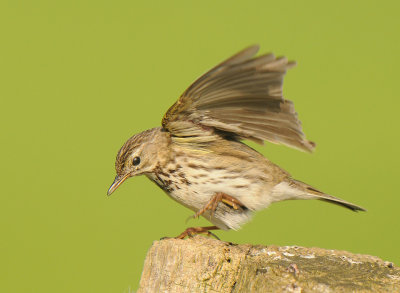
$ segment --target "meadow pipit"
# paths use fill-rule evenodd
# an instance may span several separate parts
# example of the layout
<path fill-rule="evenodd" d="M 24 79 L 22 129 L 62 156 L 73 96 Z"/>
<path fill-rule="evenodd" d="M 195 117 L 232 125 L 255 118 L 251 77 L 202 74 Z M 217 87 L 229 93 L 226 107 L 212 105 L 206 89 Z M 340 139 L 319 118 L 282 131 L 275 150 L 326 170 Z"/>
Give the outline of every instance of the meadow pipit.
<path fill-rule="evenodd" d="M 296 64 L 283 57 L 277 58 L 271 53 L 254 58 L 259 46 L 251 46 L 218 65 L 196 80 L 167 112 L 162 120 L 162 126 L 131 136 L 118 152 L 115 165 L 117 176 L 108 191 L 109 196 L 128 178 L 139 175 L 145 175 L 162 189 L 173 199 L 195 212 L 194 217 L 203 216 L 216 226 L 187 228 L 178 238 L 182 238 L 199 233 L 213 234 L 208 230 L 221 229 L 237 229 L 251 219 L 252 213 L 265 208 L 274 202 L 296 199 L 317 199 L 337 204 L 356 211 L 365 209 L 351 203 L 324 193 L 304 183 L 294 179 L 285 171 L 245 144 L 240 141 L 246 139 L 262 144 L 264 140 L 310 152 L 314 149 L 315 144 L 305 138 L 292 102 L 283 98 L 282 93 L 283 78 L 287 70 Z"/>

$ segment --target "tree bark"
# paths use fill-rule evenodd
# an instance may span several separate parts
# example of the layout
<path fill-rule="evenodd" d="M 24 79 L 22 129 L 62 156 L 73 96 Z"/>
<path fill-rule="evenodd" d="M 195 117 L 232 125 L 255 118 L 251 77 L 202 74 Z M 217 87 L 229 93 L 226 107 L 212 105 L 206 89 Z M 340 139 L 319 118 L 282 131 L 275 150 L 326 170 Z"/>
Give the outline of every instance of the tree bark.
<path fill-rule="evenodd" d="M 137 293 L 152 292 L 400 292 L 400 268 L 373 256 L 354 254 L 345 251 L 329 250 L 318 248 L 308 248 L 293 246 L 277 247 L 279 246 L 238 245 L 198 236 L 187 240 L 169 239 L 154 242 L 146 257 L 139 287 Z"/>

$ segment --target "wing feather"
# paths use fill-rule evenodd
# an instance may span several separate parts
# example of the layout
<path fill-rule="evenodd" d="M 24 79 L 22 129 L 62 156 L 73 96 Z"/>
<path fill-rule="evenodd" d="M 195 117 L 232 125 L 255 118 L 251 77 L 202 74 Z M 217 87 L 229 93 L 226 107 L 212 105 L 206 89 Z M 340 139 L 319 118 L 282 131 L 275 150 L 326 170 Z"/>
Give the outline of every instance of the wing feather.
<path fill-rule="evenodd" d="M 187 141 L 190 136 L 190 143 L 202 143 L 212 140 L 215 135 L 225 135 L 239 139 L 247 139 L 262 143 L 266 140 L 274 143 L 281 144 L 307 151 L 312 151 L 316 145 L 312 142 L 307 140 L 302 131 L 301 123 L 298 119 L 292 102 L 283 98 L 282 91 L 283 78 L 287 70 L 296 64 L 283 57 L 276 58 L 273 54 L 266 54 L 258 57 L 254 57 L 258 50 L 259 46 L 251 46 L 228 59 L 213 68 L 198 79 L 185 91 L 174 105 L 168 110 L 163 119 L 162 126 L 180 141 Z"/>

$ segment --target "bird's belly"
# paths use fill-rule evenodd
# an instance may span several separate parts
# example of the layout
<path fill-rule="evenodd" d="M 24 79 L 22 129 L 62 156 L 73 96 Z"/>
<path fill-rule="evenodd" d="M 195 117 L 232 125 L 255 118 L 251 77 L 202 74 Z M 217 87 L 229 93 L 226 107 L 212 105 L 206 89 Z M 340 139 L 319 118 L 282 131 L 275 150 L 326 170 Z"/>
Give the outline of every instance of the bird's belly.
<path fill-rule="evenodd" d="M 247 178 L 234 176 L 223 172 L 225 170 L 216 170 L 219 172 L 212 172 L 205 176 L 182 174 L 164 176 L 161 174 L 154 176 L 147 176 L 168 194 L 171 198 L 190 209 L 196 212 L 204 207 L 216 193 L 222 192 L 231 196 L 237 199 L 245 205 L 246 210 L 236 210 L 224 204 L 219 204 L 212 218 L 210 211 L 206 212 L 203 216 L 221 229 L 237 229 L 244 223 L 250 220 L 252 210 L 256 210 L 258 199 L 263 195 L 263 186 L 262 182 L 255 182 Z"/>
<path fill-rule="evenodd" d="M 198 211 L 210 200 L 214 193 L 208 186 L 204 184 L 200 184 L 191 180 L 179 178 L 175 178 L 171 176 L 167 178 L 159 175 L 154 178 L 148 177 L 157 184 L 160 188 L 164 190 L 166 194 L 176 201 L 190 209 L 194 211 Z"/>
<path fill-rule="evenodd" d="M 175 200 L 193 210 L 196 211 L 200 209 L 217 193 L 222 192 L 231 196 L 237 199 L 241 202 L 248 208 L 252 210 L 258 210 L 264 208 L 268 205 L 270 189 L 266 180 L 255 179 L 249 176 L 239 176 L 233 175 L 225 170 L 210 171 L 206 174 L 201 173 L 199 174 L 182 173 L 149 175 L 147 176 L 170 196 Z"/>

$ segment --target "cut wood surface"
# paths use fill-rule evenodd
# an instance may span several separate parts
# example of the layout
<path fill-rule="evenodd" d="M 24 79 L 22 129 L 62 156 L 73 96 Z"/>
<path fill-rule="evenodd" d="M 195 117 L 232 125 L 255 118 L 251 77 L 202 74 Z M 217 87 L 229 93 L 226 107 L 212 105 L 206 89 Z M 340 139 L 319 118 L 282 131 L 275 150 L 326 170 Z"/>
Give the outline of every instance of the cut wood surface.
<path fill-rule="evenodd" d="M 391 263 L 374 256 L 355 254 L 344 251 L 330 250 L 318 248 L 307 248 L 295 246 L 278 247 L 273 245 L 267 246 L 243 244 L 238 245 L 199 236 L 184 240 L 170 239 L 155 241 L 149 251 L 145 260 L 138 293 L 151 292 L 400 292 L 400 268 Z"/>

